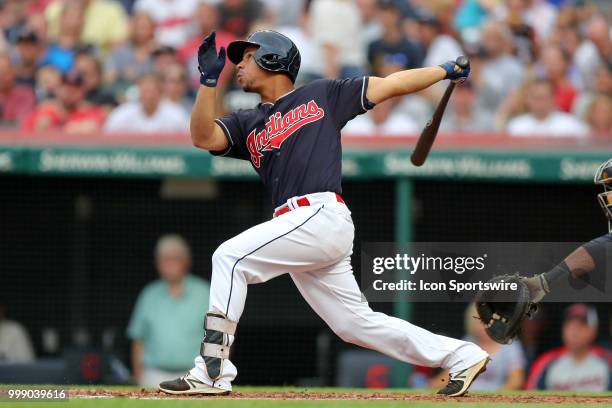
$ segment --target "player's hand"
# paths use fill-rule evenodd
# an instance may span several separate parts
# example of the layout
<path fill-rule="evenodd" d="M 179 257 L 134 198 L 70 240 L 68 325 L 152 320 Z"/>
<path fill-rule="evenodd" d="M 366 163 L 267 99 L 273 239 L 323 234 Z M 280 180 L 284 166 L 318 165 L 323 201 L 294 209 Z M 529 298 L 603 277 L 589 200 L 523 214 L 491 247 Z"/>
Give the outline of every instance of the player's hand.
<path fill-rule="evenodd" d="M 531 297 L 531 301 L 534 303 L 539 303 L 550 290 L 549 286 L 544 274 L 540 274 L 532 277 L 520 277 L 519 279 L 526 284 L 529 289 Z"/>
<path fill-rule="evenodd" d="M 200 73 L 200 83 L 205 86 L 212 87 L 216 87 L 218 79 L 224 67 L 226 58 L 226 51 L 224 47 L 221 47 L 218 54 L 216 50 L 216 34 L 214 31 L 204 39 L 198 49 L 198 69 Z"/>
<path fill-rule="evenodd" d="M 469 64 L 466 68 L 462 68 L 454 61 L 449 61 L 439 65 L 439 66 L 446 71 L 446 75 L 444 79 L 456 80 L 460 82 L 466 79 L 469 75 L 470 71 L 470 67 Z"/>

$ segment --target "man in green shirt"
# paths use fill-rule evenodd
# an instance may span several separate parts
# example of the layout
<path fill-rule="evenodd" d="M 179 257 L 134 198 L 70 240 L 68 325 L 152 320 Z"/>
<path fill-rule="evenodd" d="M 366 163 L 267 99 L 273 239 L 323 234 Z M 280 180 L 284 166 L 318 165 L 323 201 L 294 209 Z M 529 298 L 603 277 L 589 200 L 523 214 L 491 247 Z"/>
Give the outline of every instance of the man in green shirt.
<path fill-rule="evenodd" d="M 155 248 L 155 260 L 160 279 L 150 283 L 139 294 L 126 334 L 132 341 L 132 362 L 134 379 L 142 386 L 155 386 L 164 379 L 183 374 L 193 366 L 193 356 L 198 354 L 203 333 L 203 324 L 202 317 L 208 309 L 210 287 L 208 282 L 189 273 L 191 258 L 189 246 L 183 238 L 178 235 L 165 235 L 160 238 Z"/>

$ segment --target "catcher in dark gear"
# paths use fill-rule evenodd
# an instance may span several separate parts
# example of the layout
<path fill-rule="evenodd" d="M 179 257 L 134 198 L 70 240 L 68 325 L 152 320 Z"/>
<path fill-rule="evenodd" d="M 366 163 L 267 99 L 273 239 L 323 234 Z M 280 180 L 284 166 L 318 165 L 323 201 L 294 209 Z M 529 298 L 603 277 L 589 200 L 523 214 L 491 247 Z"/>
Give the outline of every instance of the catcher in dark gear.
<path fill-rule="evenodd" d="M 507 281 L 512 279 L 519 284 L 519 288 L 514 294 L 511 302 L 508 298 L 508 294 L 504 294 L 503 302 L 499 293 L 482 291 L 477 295 L 476 304 L 479 316 L 485 325 L 487 332 L 492 339 L 503 344 L 511 342 L 518 332 L 523 320 L 532 316 L 537 309 L 537 304 L 554 288 L 556 283 L 570 279 L 577 279 L 584 275 L 593 273 L 606 274 L 612 269 L 612 158 L 598 168 L 595 174 L 594 181 L 596 185 L 601 185 L 604 191 L 596 196 L 608 221 L 608 233 L 592 240 L 577 248 L 560 263 L 547 272 L 530 277 L 524 277 L 520 275 L 495 277 L 489 281 L 497 281 L 503 279 Z"/>

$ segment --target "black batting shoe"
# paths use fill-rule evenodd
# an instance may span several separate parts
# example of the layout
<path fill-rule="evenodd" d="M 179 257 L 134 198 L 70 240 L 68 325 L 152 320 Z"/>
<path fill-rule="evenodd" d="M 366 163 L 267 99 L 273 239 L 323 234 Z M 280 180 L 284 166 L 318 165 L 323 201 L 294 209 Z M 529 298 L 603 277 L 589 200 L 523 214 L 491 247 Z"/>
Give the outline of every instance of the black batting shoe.
<path fill-rule="evenodd" d="M 159 390 L 168 394 L 181 395 L 193 395 L 197 394 L 218 395 L 226 395 L 230 393 L 230 391 L 214 387 L 211 386 L 202 382 L 190 373 L 173 380 L 165 381 L 159 384 Z"/>
<path fill-rule="evenodd" d="M 487 356 L 485 359 L 466 369 L 449 375 L 449 380 L 446 386 L 436 393 L 439 394 L 454 397 L 463 396 L 474 381 L 482 372 L 486 371 L 486 366 L 491 359 Z"/>

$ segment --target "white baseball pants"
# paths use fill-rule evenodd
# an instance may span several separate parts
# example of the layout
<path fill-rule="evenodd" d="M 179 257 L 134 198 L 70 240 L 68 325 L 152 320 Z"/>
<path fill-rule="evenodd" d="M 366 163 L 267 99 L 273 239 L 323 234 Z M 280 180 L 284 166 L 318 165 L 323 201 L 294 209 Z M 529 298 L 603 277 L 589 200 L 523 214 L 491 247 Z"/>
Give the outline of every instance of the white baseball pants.
<path fill-rule="evenodd" d="M 435 334 L 400 319 L 373 311 L 363 299 L 350 264 L 354 234 L 354 226 L 347 206 L 338 202 L 334 193 L 317 193 L 306 195 L 311 206 L 297 207 L 295 198 L 287 200 L 291 211 L 251 228 L 223 243 L 214 253 L 212 259 L 213 265 L 209 311 L 226 315 L 229 320 L 238 322 L 244 309 L 248 285 L 264 282 L 285 273 L 289 273 L 300 293 L 313 309 L 329 326 L 344 341 L 377 351 L 402 361 L 417 365 L 446 368 L 453 372 L 468 368 L 486 357 L 487 353 L 475 344 Z M 203 382 L 230 391 L 232 380 L 237 376 L 237 368 L 229 361 L 224 362 L 221 377 L 214 381 L 207 377 L 204 360 L 198 355 L 191 373 Z M 230 335 L 230 346 L 233 339 Z"/>

